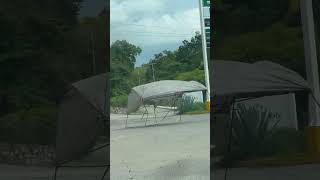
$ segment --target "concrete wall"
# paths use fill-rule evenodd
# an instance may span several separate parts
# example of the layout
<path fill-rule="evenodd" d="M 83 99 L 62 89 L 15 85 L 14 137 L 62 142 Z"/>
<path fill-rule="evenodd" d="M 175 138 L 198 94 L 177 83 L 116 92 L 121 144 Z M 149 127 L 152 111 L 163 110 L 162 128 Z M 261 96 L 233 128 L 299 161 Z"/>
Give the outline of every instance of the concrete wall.
<path fill-rule="evenodd" d="M 203 95 L 202 91 L 198 91 L 200 92 L 195 92 L 185 93 L 184 96 L 190 96 L 195 98 L 195 102 L 202 102 L 203 104 Z"/>
<path fill-rule="evenodd" d="M 280 115 L 279 119 L 280 119 L 278 126 L 279 127 L 293 128 L 297 129 L 298 127 L 296 109 L 296 105 L 295 98 L 294 94 L 287 94 L 285 95 L 269 96 L 250 100 L 242 102 L 245 106 L 253 106 L 256 104 L 258 104 L 266 108 L 272 112 L 275 113 L 279 113 Z M 275 119 L 274 122 L 276 121 Z"/>

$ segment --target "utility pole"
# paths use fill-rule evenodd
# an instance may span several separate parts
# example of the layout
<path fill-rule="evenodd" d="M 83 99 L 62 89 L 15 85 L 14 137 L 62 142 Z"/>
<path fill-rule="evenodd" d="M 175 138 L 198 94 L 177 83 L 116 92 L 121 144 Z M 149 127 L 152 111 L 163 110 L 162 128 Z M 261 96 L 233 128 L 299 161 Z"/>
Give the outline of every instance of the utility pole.
<path fill-rule="evenodd" d="M 155 78 L 154 65 L 156 63 L 151 63 L 152 70 L 153 74 L 153 82 L 155 82 Z"/>
<path fill-rule="evenodd" d="M 301 17 L 303 34 L 304 43 L 305 61 L 307 78 L 308 82 L 312 89 L 312 93 L 314 94 L 316 100 L 320 101 L 319 83 L 319 79 L 317 57 L 317 50 L 315 38 L 315 30 L 313 12 L 313 5 L 312 0 L 300 0 Z M 320 137 L 315 134 L 320 134 L 320 112 L 319 108 L 315 102 L 311 95 L 309 95 L 309 124 L 308 131 L 309 145 L 311 152 L 315 152 L 320 153 Z"/>
<path fill-rule="evenodd" d="M 140 70 L 137 69 L 138 73 L 139 85 L 141 84 L 140 75 Z"/>
<path fill-rule="evenodd" d="M 92 62 L 93 70 L 93 74 L 96 75 L 96 64 L 95 53 L 94 42 L 93 33 L 91 30 L 91 39 L 92 53 Z"/>
<path fill-rule="evenodd" d="M 205 78 L 206 88 L 207 86 L 206 101 L 209 102 L 210 102 L 210 86 L 209 75 L 208 58 L 207 50 L 206 33 L 204 17 L 204 13 L 203 8 L 204 7 L 203 0 L 199 0 L 200 18 L 201 25 L 202 43 L 203 56 L 204 64 Z M 209 2 L 211 1 L 207 1 L 205 2 Z"/>

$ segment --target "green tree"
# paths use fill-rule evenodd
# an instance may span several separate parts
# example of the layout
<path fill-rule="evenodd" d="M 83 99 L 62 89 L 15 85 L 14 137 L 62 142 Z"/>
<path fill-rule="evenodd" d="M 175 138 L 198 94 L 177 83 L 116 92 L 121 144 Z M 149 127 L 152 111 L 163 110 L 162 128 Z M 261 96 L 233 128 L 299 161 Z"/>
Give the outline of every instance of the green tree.
<path fill-rule="evenodd" d="M 204 71 L 199 69 L 195 69 L 192 71 L 181 73 L 178 74 L 175 79 L 179 80 L 188 81 L 197 81 L 203 84 L 205 84 L 204 73 Z"/>
<path fill-rule="evenodd" d="M 194 37 L 192 37 L 190 41 L 186 40 L 182 41 L 182 45 L 180 45 L 178 49 L 174 51 L 170 51 L 166 50 L 158 54 L 155 54 L 153 59 L 151 59 L 149 63 L 146 64 L 147 68 L 146 75 L 147 82 L 153 82 L 153 72 L 151 64 L 152 63 L 154 64 L 154 68 L 155 76 L 156 80 L 166 80 L 175 79 L 180 73 L 184 73 L 193 71 L 196 69 L 203 70 L 202 47 L 201 35 L 197 32 Z M 179 77 L 182 78 L 181 74 Z M 192 79 L 195 80 L 197 79 Z"/>
<path fill-rule="evenodd" d="M 110 79 L 111 85 L 111 95 L 113 96 L 117 96 L 127 94 L 129 93 L 132 82 L 130 82 L 130 76 L 132 72 L 134 69 L 134 65 L 136 61 L 136 56 L 140 54 L 142 50 L 138 47 L 129 43 L 128 42 L 124 40 L 120 41 L 119 40 L 114 42 L 111 46 L 110 51 L 110 56 L 111 64 L 110 62 L 111 75 Z"/>

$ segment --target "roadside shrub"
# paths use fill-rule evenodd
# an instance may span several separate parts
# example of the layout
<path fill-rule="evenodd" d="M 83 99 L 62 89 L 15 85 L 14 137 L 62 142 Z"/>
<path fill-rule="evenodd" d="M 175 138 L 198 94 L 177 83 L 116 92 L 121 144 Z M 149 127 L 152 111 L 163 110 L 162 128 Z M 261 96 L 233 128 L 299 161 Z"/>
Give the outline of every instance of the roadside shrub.
<path fill-rule="evenodd" d="M 237 111 L 233 120 L 231 151 L 230 153 L 226 152 L 223 163 L 226 166 L 231 166 L 233 162 L 240 160 L 247 160 L 259 158 L 264 158 L 268 157 L 279 158 L 293 157 L 304 152 L 305 143 L 304 142 L 304 133 L 295 129 L 289 128 L 278 128 L 277 125 L 279 121 L 278 119 L 273 120 L 278 117 L 276 113 L 272 113 L 265 108 L 259 105 L 249 107 L 239 104 L 237 107 Z M 229 137 L 229 130 L 227 130 L 227 137 Z M 271 124 L 270 122 L 276 122 Z"/>
<path fill-rule="evenodd" d="M 194 103 L 195 98 L 190 96 L 183 96 L 182 98 L 178 100 L 178 106 L 177 106 L 179 114 L 183 114 L 187 112 L 190 112 L 194 110 L 195 102 Z"/>
<path fill-rule="evenodd" d="M 195 102 L 194 105 L 194 111 L 204 111 L 205 109 L 205 104 L 200 102 Z"/>
<path fill-rule="evenodd" d="M 110 102 L 111 107 L 119 107 L 123 108 L 127 106 L 127 102 L 128 96 L 126 95 L 119 95 L 121 96 L 116 96 L 111 98 L 111 104 Z"/>
<path fill-rule="evenodd" d="M 232 122 L 232 137 L 231 152 L 224 155 L 227 161 L 243 160 L 248 159 L 252 159 L 258 157 L 264 157 L 272 155 L 274 153 L 272 147 L 272 140 L 274 131 L 279 121 L 278 119 L 275 124 L 270 124 L 271 120 L 276 117 L 275 113 L 270 112 L 265 108 L 259 105 L 247 107 L 242 104 L 238 104 L 237 109 L 234 113 L 234 118 Z M 229 130 L 227 130 L 228 134 L 229 137 Z"/>
<path fill-rule="evenodd" d="M 1 132 L 0 133 L 1 141 L 6 142 L 12 144 L 31 144 L 50 145 L 54 144 L 55 137 L 56 119 L 56 109 L 51 107 L 43 107 L 41 108 L 34 108 L 9 114 L 0 118 L 0 128 Z"/>

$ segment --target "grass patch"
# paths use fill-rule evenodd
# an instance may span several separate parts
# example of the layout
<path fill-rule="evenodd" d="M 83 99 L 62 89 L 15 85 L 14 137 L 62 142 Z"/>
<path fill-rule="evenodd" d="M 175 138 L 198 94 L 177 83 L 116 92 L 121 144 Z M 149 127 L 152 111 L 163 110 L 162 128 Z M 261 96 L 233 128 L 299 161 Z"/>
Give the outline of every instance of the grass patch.
<path fill-rule="evenodd" d="M 200 110 L 196 111 L 193 111 L 184 113 L 187 115 L 194 115 L 201 114 L 205 114 L 210 113 L 208 111 L 204 110 Z"/>

